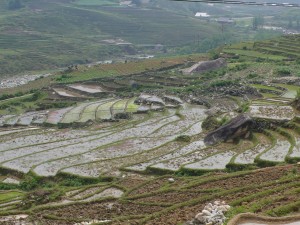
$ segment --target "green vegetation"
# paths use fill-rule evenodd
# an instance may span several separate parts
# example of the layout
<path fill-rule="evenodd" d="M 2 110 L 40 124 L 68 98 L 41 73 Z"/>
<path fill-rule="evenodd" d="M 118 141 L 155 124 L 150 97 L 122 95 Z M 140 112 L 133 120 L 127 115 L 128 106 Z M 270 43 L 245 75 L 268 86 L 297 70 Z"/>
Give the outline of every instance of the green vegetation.
<path fill-rule="evenodd" d="M 6 202 L 10 200 L 15 199 L 15 198 L 23 196 L 23 193 L 15 191 L 11 191 L 7 192 L 0 192 L 0 202 Z"/>
<path fill-rule="evenodd" d="M 255 118 L 254 135 L 243 128 L 237 130 L 244 135 L 236 135 L 212 146 L 204 145 L 205 136 L 211 131 L 225 125 L 240 113 L 249 113 L 269 105 L 265 114 L 276 114 L 279 106 L 296 105 L 300 94 L 297 84 L 299 73 L 299 35 L 285 36 L 266 41 L 253 41 L 256 35 L 274 35 L 260 30 L 268 20 L 254 13 L 252 28 L 245 28 L 245 23 L 251 26 L 251 18 L 236 26 L 225 25 L 220 36 L 219 24 L 196 19 L 188 15 L 189 8 L 165 10 L 167 2 L 159 10 L 157 1 L 152 1 L 148 4 L 143 1 L 134 1 L 135 7 L 121 7 L 118 1 L 103 1 L 87 0 L 42 2 L 34 1 L 24 1 L 17 7 L 18 1 L 8 1 L 15 7 L 10 8 L 12 15 L 8 14 L 8 8 L 1 8 L 0 24 L 7 24 L 0 32 L 0 56 L 3 73 L 29 70 L 35 61 L 33 69 L 70 66 L 52 76 L 39 79 L 15 88 L 0 90 L 0 112 L 3 126 L 12 126 L 32 112 L 45 113 L 39 129 L 21 128 L 1 130 L 0 139 L 1 178 L 0 187 L 0 215 L 9 215 L 21 212 L 29 215 L 30 219 L 42 224 L 78 223 L 93 219 L 101 220 L 108 219 L 113 224 L 171 224 L 184 223 L 203 208 L 204 204 L 218 199 L 227 201 L 233 208 L 226 215 L 229 219 L 239 213 L 251 212 L 275 216 L 288 215 L 299 210 L 299 167 L 291 164 L 299 161 L 300 118 L 296 118 L 290 122 Z M 198 62 L 219 57 L 225 57 L 228 66 L 206 72 L 183 75 L 182 70 Z M 117 61 L 122 55 L 155 52 L 160 56 L 153 59 Z M 68 65 L 107 59 L 113 59 L 112 64 L 87 65 Z M 17 177 L 18 184 L 4 184 L 4 178 Z M 251 42 L 231 44 L 247 34 Z M 142 92 L 146 102 L 139 105 L 134 102 Z M 198 54 L 217 45 L 222 46 L 206 55 Z M 85 91 L 84 87 L 90 90 L 98 90 L 97 94 Z M 71 88 L 74 83 L 83 89 Z M 196 54 L 179 55 L 183 53 L 196 52 Z M 45 124 L 53 128 L 42 129 Z M 63 108 L 58 110 L 44 109 Z M 7 114 L 15 114 L 6 118 Z"/>

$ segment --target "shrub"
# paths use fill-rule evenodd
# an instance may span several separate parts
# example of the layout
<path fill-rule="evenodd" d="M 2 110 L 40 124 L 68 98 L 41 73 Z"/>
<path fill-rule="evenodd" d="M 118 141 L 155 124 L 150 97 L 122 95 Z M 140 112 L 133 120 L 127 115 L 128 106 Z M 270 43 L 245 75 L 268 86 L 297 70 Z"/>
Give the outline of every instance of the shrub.
<path fill-rule="evenodd" d="M 300 99 L 300 89 L 297 90 L 296 99 Z"/>
<path fill-rule="evenodd" d="M 215 81 L 210 84 L 211 87 L 223 87 L 230 86 L 234 84 L 236 84 L 236 82 L 231 80 L 217 80 L 219 81 Z"/>
<path fill-rule="evenodd" d="M 291 70 L 288 68 L 280 68 L 276 70 L 276 74 L 280 76 L 290 76 L 291 74 Z"/>
<path fill-rule="evenodd" d="M 26 176 L 22 182 L 20 184 L 20 188 L 25 191 L 27 191 L 32 190 L 38 186 L 38 181 L 35 177 L 27 176 Z"/>
<path fill-rule="evenodd" d="M 15 184 L 12 184 L 0 183 L 0 190 L 10 190 L 19 188 L 19 185 Z"/>
<path fill-rule="evenodd" d="M 36 205 L 45 204 L 52 201 L 59 200 L 63 193 L 61 190 L 55 189 L 51 189 L 47 190 L 43 189 L 37 189 L 39 190 L 32 191 L 26 194 L 22 202 L 23 208 L 29 208 L 33 205 Z"/>
<path fill-rule="evenodd" d="M 249 74 L 248 74 L 247 78 L 250 79 L 257 78 L 259 75 L 255 73 L 251 73 Z"/>
<path fill-rule="evenodd" d="M 186 142 L 190 142 L 191 141 L 191 137 L 187 135 L 181 135 L 177 137 L 176 137 L 175 141 Z"/>
<path fill-rule="evenodd" d="M 214 130 L 221 126 L 220 120 L 219 122 L 216 118 L 212 116 L 208 116 L 203 122 L 202 124 L 202 128 L 205 130 Z"/>

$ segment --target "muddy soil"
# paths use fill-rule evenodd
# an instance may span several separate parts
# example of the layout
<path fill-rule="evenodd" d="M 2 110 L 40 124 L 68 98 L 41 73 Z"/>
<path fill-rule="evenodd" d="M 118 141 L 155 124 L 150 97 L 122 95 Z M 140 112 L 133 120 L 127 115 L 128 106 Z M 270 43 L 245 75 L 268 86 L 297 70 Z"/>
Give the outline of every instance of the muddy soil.
<path fill-rule="evenodd" d="M 192 190 L 196 191 L 208 189 L 215 187 L 216 187 L 227 190 L 238 187 L 244 187 L 244 186 L 260 184 L 265 182 L 277 180 L 278 179 L 285 174 L 292 171 L 290 170 L 293 168 L 290 164 L 289 166 L 262 169 L 254 173 L 242 176 L 234 177 L 222 180 L 219 180 L 212 182 L 196 185 L 195 186 L 190 188 Z"/>
<path fill-rule="evenodd" d="M 158 206 L 142 205 L 131 203 L 121 203 L 114 201 L 109 202 L 93 202 L 85 204 L 75 204 L 67 206 L 60 207 L 55 209 L 47 210 L 43 210 L 38 213 L 39 214 L 45 215 L 49 214 L 54 215 L 59 217 L 68 218 L 72 215 L 72 219 L 95 219 L 100 220 L 109 219 L 113 219 L 119 216 L 139 215 L 142 214 L 150 214 L 162 210 L 163 207 Z"/>

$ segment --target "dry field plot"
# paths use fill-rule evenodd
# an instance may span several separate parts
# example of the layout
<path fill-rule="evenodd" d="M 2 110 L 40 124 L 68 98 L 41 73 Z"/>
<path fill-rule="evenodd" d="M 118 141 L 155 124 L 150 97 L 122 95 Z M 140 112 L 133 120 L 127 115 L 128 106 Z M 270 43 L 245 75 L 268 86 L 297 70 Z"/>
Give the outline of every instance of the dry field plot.
<path fill-rule="evenodd" d="M 287 215 L 291 212 L 298 212 L 299 198 L 299 167 L 290 165 L 288 166 L 280 166 L 252 171 L 237 172 L 229 174 L 223 173 L 212 173 L 199 177 L 177 177 L 163 176 L 152 178 L 145 176 L 128 174 L 110 184 L 102 183 L 81 187 L 67 189 L 60 200 L 35 206 L 28 210 L 23 210 L 21 215 L 23 192 L 5 191 L 6 198 L 1 198 L 4 192 L 0 192 L 0 212 L 8 211 L 23 217 L 26 225 L 33 221 L 41 224 L 62 225 L 72 225 L 83 222 L 100 221 L 105 221 L 109 224 L 166 224 L 170 225 L 183 223 L 193 218 L 205 204 L 217 200 L 223 200 L 230 204 L 231 209 L 226 215 L 229 219 L 237 213 L 252 212 L 263 215 L 280 216 Z M 11 221 L 6 224 L 16 224 L 12 217 L 1 215 L 0 221 Z"/>

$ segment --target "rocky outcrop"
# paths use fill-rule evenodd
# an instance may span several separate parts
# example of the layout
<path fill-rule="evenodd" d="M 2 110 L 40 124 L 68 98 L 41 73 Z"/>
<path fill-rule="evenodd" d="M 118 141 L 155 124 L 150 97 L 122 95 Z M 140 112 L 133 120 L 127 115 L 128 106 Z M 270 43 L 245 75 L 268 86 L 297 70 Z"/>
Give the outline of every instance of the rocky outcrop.
<path fill-rule="evenodd" d="M 175 105 L 180 105 L 184 103 L 180 98 L 175 96 L 165 95 L 163 98 L 165 102 Z"/>
<path fill-rule="evenodd" d="M 232 84 L 234 85 L 219 87 L 211 87 L 207 89 L 207 92 L 210 93 L 218 93 L 218 94 L 234 96 L 240 97 L 247 96 L 250 98 L 258 98 L 263 97 L 258 91 L 257 89 L 246 85 L 238 84 Z M 280 92 L 275 92 L 278 93 L 282 93 Z"/>
<path fill-rule="evenodd" d="M 199 62 L 188 68 L 182 70 L 183 74 L 188 75 L 188 74 L 197 73 L 201 73 L 206 72 L 212 70 L 213 70 L 228 66 L 224 58 L 220 58 L 218 59 L 209 61 L 205 61 Z"/>
<path fill-rule="evenodd" d="M 254 121 L 253 120 L 250 116 L 246 114 L 243 114 L 233 119 L 227 124 L 221 127 L 210 133 L 205 137 L 204 141 L 206 145 L 213 145 L 217 143 L 230 140 L 238 137 L 247 136 Z"/>
<path fill-rule="evenodd" d="M 136 104 L 145 104 L 150 105 L 152 104 L 165 106 L 165 102 L 159 97 L 152 95 L 145 94 L 141 94 L 135 101 Z"/>
<path fill-rule="evenodd" d="M 300 99 L 298 98 L 297 98 L 291 103 L 293 107 L 294 107 L 298 110 L 300 110 Z"/>
<path fill-rule="evenodd" d="M 187 225 L 223 225 L 226 219 L 226 216 L 225 218 L 224 213 L 228 211 L 230 208 L 229 204 L 228 206 L 224 201 L 216 201 L 212 204 L 213 203 L 208 203 L 201 212 L 196 215 L 194 219 L 184 224 Z"/>

